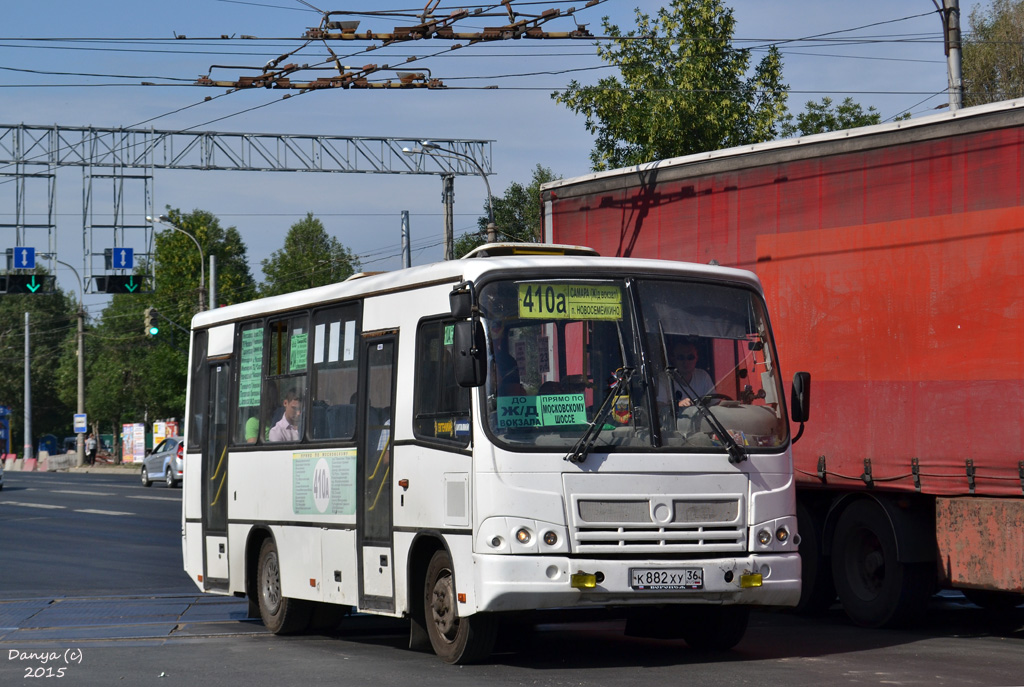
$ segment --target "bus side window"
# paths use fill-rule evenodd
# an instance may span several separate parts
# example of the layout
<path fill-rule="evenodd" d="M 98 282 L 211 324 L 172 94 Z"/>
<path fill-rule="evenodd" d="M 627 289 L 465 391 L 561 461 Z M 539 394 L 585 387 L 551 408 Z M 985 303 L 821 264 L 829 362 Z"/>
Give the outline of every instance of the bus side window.
<path fill-rule="evenodd" d="M 416 349 L 416 364 L 414 388 L 414 433 L 416 437 L 428 441 L 467 446 L 471 438 L 470 425 L 471 389 L 457 386 L 453 366 L 453 322 L 436 319 L 422 321 L 417 332 Z"/>
<path fill-rule="evenodd" d="M 234 444 L 256 444 L 259 438 L 261 425 L 265 436 L 269 418 L 265 406 L 265 393 L 262 387 L 263 371 L 264 332 L 262 321 L 243 324 L 239 329 L 238 342 L 235 349 L 240 350 L 237 376 L 238 384 L 237 410 L 235 422 Z"/>
<path fill-rule="evenodd" d="M 305 435 L 307 411 L 306 382 L 308 364 L 309 340 L 308 317 L 304 313 L 269 321 L 266 328 L 267 342 L 267 365 L 264 371 L 263 389 L 267 392 L 262 399 L 262 410 L 268 416 L 264 422 L 260 440 L 279 442 L 290 442 L 301 441 Z"/>
<path fill-rule="evenodd" d="M 192 359 L 190 372 L 191 382 L 191 391 L 190 406 L 186 430 L 188 449 L 197 450 L 201 447 L 201 436 L 205 428 L 204 421 L 208 389 L 208 379 L 205 373 L 207 366 L 206 358 L 207 354 L 207 330 L 196 330 L 193 335 L 191 355 Z"/>
<path fill-rule="evenodd" d="M 311 435 L 314 440 L 333 439 L 350 440 L 354 438 L 356 429 L 356 395 L 358 387 L 358 342 L 361 329 L 359 304 L 341 305 L 314 311 L 312 330 L 310 399 L 311 403 L 309 410 Z"/>

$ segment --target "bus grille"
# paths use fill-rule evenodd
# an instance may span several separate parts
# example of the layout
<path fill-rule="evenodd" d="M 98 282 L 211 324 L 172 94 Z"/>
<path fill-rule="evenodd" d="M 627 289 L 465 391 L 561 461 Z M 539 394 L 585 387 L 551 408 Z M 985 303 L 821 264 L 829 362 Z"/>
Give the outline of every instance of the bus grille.
<path fill-rule="evenodd" d="M 719 499 L 660 499 L 654 503 L 648 499 L 577 499 L 573 527 L 573 548 L 576 553 L 649 553 L 653 554 L 719 552 L 741 552 L 746 550 L 746 531 L 743 520 L 742 498 L 736 496 Z"/>

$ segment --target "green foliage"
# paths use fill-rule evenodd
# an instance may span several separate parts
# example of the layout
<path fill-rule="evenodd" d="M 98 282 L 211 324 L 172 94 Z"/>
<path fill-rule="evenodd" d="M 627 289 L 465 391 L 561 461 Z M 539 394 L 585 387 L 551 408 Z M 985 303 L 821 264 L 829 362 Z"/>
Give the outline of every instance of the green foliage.
<path fill-rule="evenodd" d="M 119 431 L 121 423 L 184 417 L 187 374 L 188 331 L 193 316 L 199 311 L 200 275 L 205 273 L 207 287 L 209 256 L 216 255 L 218 304 L 229 304 L 253 299 L 256 289 L 248 265 L 246 247 L 235 227 L 223 228 L 211 213 L 199 209 L 186 214 L 168 207 L 170 223 L 195 237 L 202 249 L 202 270 L 200 253 L 190 236 L 170 228 L 155 234 L 155 293 L 146 295 L 114 295 L 102 314 L 99 324 L 86 333 L 87 399 L 89 419 Z M 154 307 L 158 313 L 159 335 L 151 338 L 144 330 L 144 309 Z M 204 293 L 204 304 L 208 306 L 208 294 Z"/>
<path fill-rule="evenodd" d="M 835 107 L 831 98 L 824 96 L 819 104 L 808 100 L 805 112 L 797 114 L 795 123 L 792 115 L 788 113 L 781 119 L 780 136 L 784 138 L 799 135 L 807 135 L 842 130 L 881 123 L 881 114 L 872 106 L 865 112 L 860 104 L 855 103 L 852 98 L 848 97 Z"/>
<path fill-rule="evenodd" d="M 522 242 L 537 242 L 541 239 L 542 209 L 540 198 L 540 185 L 559 178 L 550 169 L 537 164 L 532 172 L 530 183 L 525 186 L 517 182 L 512 182 L 506 189 L 502 197 L 492 199 L 499 241 Z M 487 215 L 478 219 L 478 229 L 486 237 Z"/>
<path fill-rule="evenodd" d="M 328 235 L 321 221 L 308 212 L 306 217 L 292 225 L 284 240 L 284 247 L 274 252 L 271 257 L 261 262 L 264 278 L 260 291 L 260 296 L 271 296 L 342 281 L 359 270 L 360 265 L 356 257 L 334 237 Z"/>
<path fill-rule="evenodd" d="M 163 328 L 159 339 L 152 339 L 143 332 L 143 312 L 148 304 L 145 296 L 115 295 L 103 312 L 101 322 L 86 332 L 86 402 L 90 422 L 98 423 L 104 432 L 113 429 L 119 433 L 121 423 L 174 417 L 182 419 L 184 412 L 188 336 L 170 326 Z"/>
<path fill-rule="evenodd" d="M 636 29 L 625 34 L 605 16 L 602 31 L 612 40 L 597 45 L 598 54 L 604 61 L 618 67 L 622 80 L 611 76 L 600 80 L 596 86 L 583 86 L 573 80 L 563 93 L 551 96 L 578 114 L 585 114 L 587 130 L 597 135 L 591 158 L 593 169 L 598 170 L 641 164 L 650 161 L 774 139 L 777 123 L 784 113 L 788 87 L 782 83 L 782 62 L 780 52 L 773 46 L 747 77 L 751 59 L 750 51 L 731 46 L 735 22 L 732 11 L 719 0 L 674 0 L 666 7 L 659 10 L 655 19 L 636 9 Z"/>
<path fill-rule="evenodd" d="M 975 5 L 969 16 L 970 29 L 962 35 L 962 73 L 964 85 L 964 106 L 970 106 L 1024 97 L 1024 0 L 993 0 L 987 9 L 981 4 Z"/>
<path fill-rule="evenodd" d="M 40 436 L 49 433 L 61 438 L 71 433 L 78 387 L 72 385 L 70 398 L 65 387 L 67 383 L 59 374 L 55 374 L 64 358 L 74 354 L 77 301 L 59 290 L 53 294 L 0 295 L 0 404 L 11 407 L 11 450 L 19 453 L 24 443 L 24 351 L 25 313 L 29 312 L 31 405 L 32 409 L 33 452 Z M 42 275 L 47 273 L 41 268 L 34 273 Z"/>
<path fill-rule="evenodd" d="M 218 306 L 251 300 L 256 294 L 256 286 L 248 266 L 246 247 L 236 227 L 223 228 L 212 213 L 200 210 L 185 214 L 179 210 L 167 208 L 171 224 L 194 236 L 202 249 L 203 262 L 200 266 L 200 253 L 192 239 L 184 233 L 168 228 L 155 234 L 155 269 L 156 291 L 148 302 L 162 315 L 187 329 L 193 316 L 199 311 L 200 277 L 205 272 L 207 288 L 209 281 L 209 257 L 216 256 Z M 204 301 L 208 307 L 208 294 L 204 294 Z"/>

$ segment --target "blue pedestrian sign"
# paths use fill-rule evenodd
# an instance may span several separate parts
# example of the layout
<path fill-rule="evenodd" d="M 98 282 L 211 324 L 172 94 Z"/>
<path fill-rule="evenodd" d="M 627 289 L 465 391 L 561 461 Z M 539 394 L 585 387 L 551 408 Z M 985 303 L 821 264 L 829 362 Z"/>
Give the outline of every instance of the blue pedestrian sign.
<path fill-rule="evenodd" d="M 133 269 L 133 248 L 126 247 L 112 248 L 112 268 L 117 269 Z"/>
<path fill-rule="evenodd" d="M 87 432 L 87 414 L 74 414 L 74 433 L 83 433 Z"/>
<path fill-rule="evenodd" d="M 20 246 L 14 248 L 13 259 L 13 268 L 18 269 L 35 269 L 36 263 L 35 247 L 30 247 Z"/>

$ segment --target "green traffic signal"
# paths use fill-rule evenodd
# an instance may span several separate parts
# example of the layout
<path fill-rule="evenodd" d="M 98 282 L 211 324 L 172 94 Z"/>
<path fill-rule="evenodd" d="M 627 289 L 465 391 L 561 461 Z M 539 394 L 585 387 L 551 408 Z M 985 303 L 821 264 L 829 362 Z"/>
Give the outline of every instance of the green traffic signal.
<path fill-rule="evenodd" d="M 159 326 L 156 322 L 156 318 L 158 314 L 155 308 L 149 307 L 144 310 L 145 324 L 145 332 L 150 336 L 156 336 L 159 332 Z"/>

